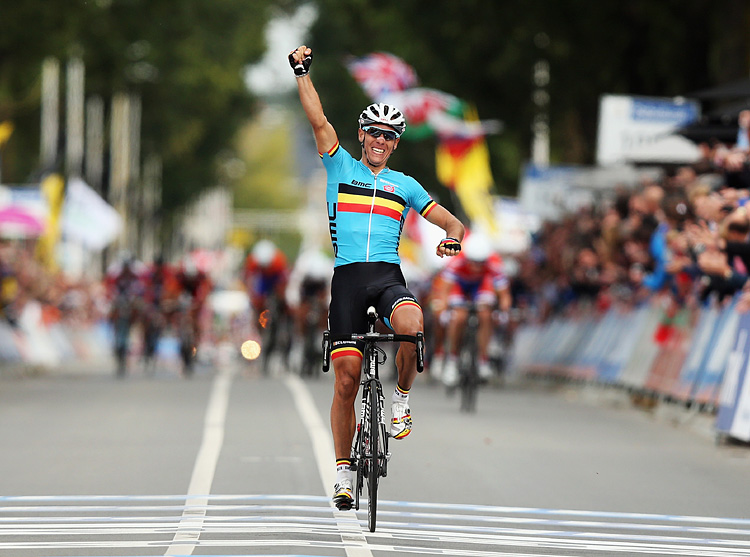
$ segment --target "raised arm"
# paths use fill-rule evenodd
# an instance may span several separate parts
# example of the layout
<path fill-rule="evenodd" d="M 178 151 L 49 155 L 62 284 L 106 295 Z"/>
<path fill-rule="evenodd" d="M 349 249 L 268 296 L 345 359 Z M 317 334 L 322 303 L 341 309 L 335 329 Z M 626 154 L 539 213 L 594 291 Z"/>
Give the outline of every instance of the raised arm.
<path fill-rule="evenodd" d="M 318 150 L 321 154 L 328 151 L 338 142 L 335 130 L 326 117 L 318 94 L 309 75 L 309 68 L 312 61 L 312 49 L 303 45 L 289 54 L 289 61 L 295 73 L 301 104 L 312 127 Z"/>

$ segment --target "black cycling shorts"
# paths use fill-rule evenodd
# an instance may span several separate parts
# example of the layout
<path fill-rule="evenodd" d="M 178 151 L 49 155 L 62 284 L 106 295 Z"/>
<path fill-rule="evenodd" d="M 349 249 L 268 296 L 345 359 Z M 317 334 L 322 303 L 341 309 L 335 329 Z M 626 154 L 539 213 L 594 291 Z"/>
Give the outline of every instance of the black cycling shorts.
<path fill-rule="evenodd" d="M 332 336 L 367 332 L 367 308 L 371 306 L 375 307 L 380 318 L 391 329 L 390 319 L 395 309 L 404 304 L 420 306 L 416 298 L 408 289 L 399 265 L 391 263 L 377 262 L 345 264 L 335 268 L 331 285 L 331 300 L 329 310 L 329 328 Z M 333 359 L 346 355 L 358 355 L 362 357 L 364 343 L 359 341 L 338 341 L 333 343 L 331 354 Z"/>

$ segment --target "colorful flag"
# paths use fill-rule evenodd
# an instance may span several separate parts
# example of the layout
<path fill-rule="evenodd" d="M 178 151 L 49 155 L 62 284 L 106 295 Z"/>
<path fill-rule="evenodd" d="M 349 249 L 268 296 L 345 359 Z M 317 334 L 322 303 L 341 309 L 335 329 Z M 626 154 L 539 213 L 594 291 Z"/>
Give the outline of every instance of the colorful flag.
<path fill-rule="evenodd" d="M 416 140 L 435 137 L 439 140 L 436 156 L 437 175 L 443 184 L 455 190 L 464 210 L 469 217 L 482 223 L 487 230 L 493 232 L 497 230 L 493 210 L 494 206 L 490 190 L 494 182 L 489 163 L 489 153 L 484 138 L 487 134 L 499 132 L 502 126 L 500 122 L 493 120 L 480 121 L 475 110 L 456 96 L 434 89 L 417 87 L 417 75 L 413 68 L 397 57 L 389 53 L 377 52 L 347 62 L 348 70 L 370 98 L 377 102 L 384 102 L 398 107 L 405 116 L 407 127 L 404 138 Z"/>
<path fill-rule="evenodd" d="M 415 140 L 423 139 L 434 136 L 436 132 L 433 122 L 442 115 L 447 114 L 462 115 L 464 108 L 464 104 L 458 97 L 433 89 L 416 87 L 404 90 L 391 92 L 383 96 L 382 101 L 397 107 L 403 112 L 407 123 L 407 129 L 404 137 Z"/>
<path fill-rule="evenodd" d="M 2 146 L 10 137 L 14 130 L 14 126 L 12 122 L 7 120 L 0 122 L 0 146 Z"/>
<path fill-rule="evenodd" d="M 489 162 L 489 152 L 486 142 L 482 136 L 469 139 L 457 139 L 441 141 L 437 147 L 436 156 L 436 172 L 439 180 L 446 186 L 454 190 L 465 213 L 473 223 L 480 223 L 482 228 L 493 236 L 498 230 L 494 212 L 494 204 L 490 189 L 494 183 Z"/>
<path fill-rule="evenodd" d="M 41 190 L 49 208 L 44 232 L 37 242 L 36 249 L 36 253 L 37 259 L 45 265 L 48 269 L 54 270 L 58 267 L 55 257 L 55 250 L 61 234 L 61 230 L 60 221 L 65 192 L 65 180 L 61 175 L 53 173 L 48 175 L 41 181 Z"/>
<path fill-rule="evenodd" d="M 386 52 L 377 52 L 358 58 L 354 58 L 347 62 L 347 68 L 354 78 L 373 101 L 380 103 L 383 96 L 391 92 L 400 91 L 417 86 L 417 76 L 415 70 L 398 57 Z"/>
<path fill-rule="evenodd" d="M 499 122 L 491 120 L 484 121 L 464 118 L 464 113 L 471 111 L 466 103 L 453 95 L 438 90 L 427 88 L 413 88 L 405 90 L 387 93 L 381 101 L 397 106 L 404 114 L 407 124 L 407 128 L 404 137 L 408 139 L 418 140 L 436 136 L 440 138 L 472 138 L 498 132 L 501 127 Z"/>

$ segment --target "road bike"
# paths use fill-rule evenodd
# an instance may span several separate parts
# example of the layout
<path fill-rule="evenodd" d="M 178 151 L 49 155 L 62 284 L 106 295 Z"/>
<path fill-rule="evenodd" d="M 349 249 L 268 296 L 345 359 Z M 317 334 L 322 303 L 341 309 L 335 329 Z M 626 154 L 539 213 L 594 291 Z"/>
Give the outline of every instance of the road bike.
<path fill-rule="evenodd" d="M 302 359 L 300 371 L 300 375 L 304 377 L 315 377 L 320 369 L 320 362 L 323 355 L 320 342 L 320 333 L 326 326 L 320 322 L 327 319 L 327 309 L 323 300 L 317 296 L 311 299 L 304 317 L 304 330 L 302 336 Z"/>
<path fill-rule="evenodd" d="M 132 326 L 137 317 L 137 300 L 135 296 L 126 292 L 122 292 L 117 294 L 113 301 L 110 317 L 113 329 L 114 343 L 114 353 L 116 361 L 116 376 L 121 378 L 125 376 L 127 372 L 127 362 L 130 349 L 130 339 Z"/>
<path fill-rule="evenodd" d="M 386 362 L 386 352 L 376 344 L 383 342 L 410 342 L 415 344 L 417 359 L 417 371 L 422 372 L 424 368 L 424 335 L 420 331 L 416 335 L 386 334 L 375 332 L 375 327 L 378 316 L 374 306 L 367 309 L 368 332 L 345 335 L 331 335 L 329 331 L 324 331 L 323 342 L 324 359 L 322 371 L 327 372 L 330 367 L 330 354 L 333 341 L 364 341 L 364 349 L 362 367 L 363 373 L 361 382 L 362 392 L 360 417 L 352 444 L 351 457 L 351 467 L 356 473 L 356 482 L 354 488 L 354 508 L 359 511 L 361 495 L 366 482 L 368 497 L 368 525 L 370 532 L 374 532 L 376 527 L 377 507 L 377 495 L 380 477 L 387 477 L 387 467 L 391 456 L 388 448 L 390 433 L 385 421 L 385 402 L 381 383 L 379 377 L 379 367 Z"/>
<path fill-rule="evenodd" d="M 177 334 L 179 342 L 179 351 L 183 369 L 183 375 L 190 378 L 193 374 L 195 361 L 197 353 L 196 316 L 193 310 L 193 299 L 188 293 L 181 294 L 178 302 L 177 321 Z"/>
<path fill-rule="evenodd" d="M 268 298 L 266 308 L 259 317 L 261 328 L 261 363 L 263 376 L 271 375 L 271 359 L 274 354 L 278 354 L 282 360 L 282 364 L 286 366 L 291 344 L 291 325 L 286 304 L 275 294 L 271 294 Z"/>
<path fill-rule="evenodd" d="M 459 385 L 461 396 L 460 411 L 470 413 L 476 411 L 477 392 L 481 381 L 478 371 L 478 340 L 479 318 L 476 305 L 471 302 L 468 307 L 468 318 L 463 334 L 458 357 Z"/>

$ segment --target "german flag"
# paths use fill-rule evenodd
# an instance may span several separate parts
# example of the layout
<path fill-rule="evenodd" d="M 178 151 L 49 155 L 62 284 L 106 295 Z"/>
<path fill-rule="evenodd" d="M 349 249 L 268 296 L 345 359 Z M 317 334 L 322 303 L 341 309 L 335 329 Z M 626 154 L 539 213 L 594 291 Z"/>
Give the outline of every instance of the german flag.
<path fill-rule="evenodd" d="M 400 220 L 405 209 L 406 204 L 405 200 L 396 194 L 379 190 L 375 190 L 375 196 L 373 202 L 373 189 L 358 187 L 347 184 L 339 184 L 338 197 L 338 210 L 344 212 L 371 213 L 378 214 L 390 217 L 396 220 Z"/>

